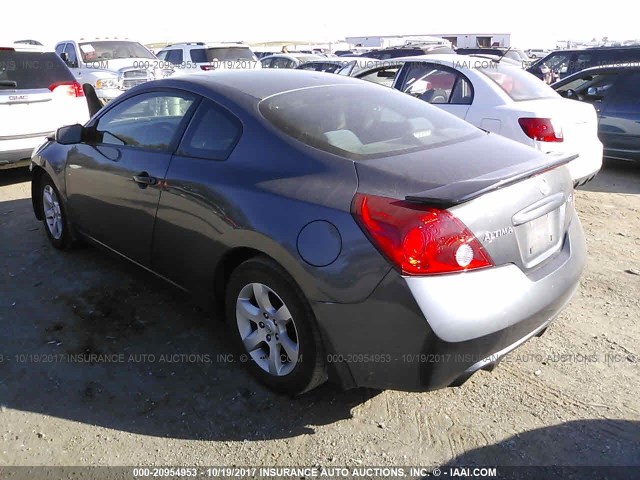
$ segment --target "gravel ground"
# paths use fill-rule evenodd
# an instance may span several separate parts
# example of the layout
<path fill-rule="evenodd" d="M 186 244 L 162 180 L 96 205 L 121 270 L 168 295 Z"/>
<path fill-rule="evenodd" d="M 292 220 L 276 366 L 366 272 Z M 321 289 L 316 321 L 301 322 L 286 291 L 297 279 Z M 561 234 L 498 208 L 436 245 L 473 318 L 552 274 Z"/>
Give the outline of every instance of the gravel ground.
<path fill-rule="evenodd" d="M 494 372 L 480 372 L 462 387 L 427 393 L 363 390 L 342 392 L 328 385 L 295 400 L 271 393 L 254 382 L 240 365 L 223 361 L 229 352 L 224 325 L 206 316 L 177 291 L 141 270 L 91 247 L 70 253 L 54 251 L 31 211 L 29 171 L 0 171 L 0 357 L 0 465 L 385 465 L 439 465 L 448 464 L 513 465 L 640 465 L 640 169 L 633 165 L 609 164 L 594 181 L 578 191 L 576 202 L 587 236 L 590 258 L 576 297 L 543 337 L 533 339 L 507 357 Z"/>

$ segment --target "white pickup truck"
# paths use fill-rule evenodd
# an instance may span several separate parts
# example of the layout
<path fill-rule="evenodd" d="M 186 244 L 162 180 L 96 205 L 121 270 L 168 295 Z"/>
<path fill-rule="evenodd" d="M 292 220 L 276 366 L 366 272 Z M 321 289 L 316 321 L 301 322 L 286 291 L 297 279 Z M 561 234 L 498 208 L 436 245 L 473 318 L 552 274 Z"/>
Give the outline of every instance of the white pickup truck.
<path fill-rule="evenodd" d="M 139 43 L 131 40 L 109 39 L 81 39 L 79 40 L 67 40 L 57 43 L 55 51 L 66 63 L 80 84 L 89 83 L 93 85 L 100 100 L 105 104 L 130 88 L 150 80 L 167 77 L 173 72 L 164 68 L 163 62 L 159 61 L 152 52 Z"/>

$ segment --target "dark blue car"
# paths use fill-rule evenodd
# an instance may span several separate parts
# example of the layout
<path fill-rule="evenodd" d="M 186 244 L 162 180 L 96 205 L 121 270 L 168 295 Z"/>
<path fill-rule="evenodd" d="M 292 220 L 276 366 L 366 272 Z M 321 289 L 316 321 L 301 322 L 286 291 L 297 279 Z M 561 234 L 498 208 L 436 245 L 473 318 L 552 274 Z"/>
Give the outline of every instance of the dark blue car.
<path fill-rule="evenodd" d="M 570 76 L 551 85 L 563 97 L 593 104 L 598 114 L 598 135 L 604 146 L 604 158 L 640 162 L 640 61 L 634 64 L 606 66 L 590 68 Z"/>
<path fill-rule="evenodd" d="M 331 378 L 346 388 L 361 386 L 424 391 L 459 384 L 480 368 L 489 368 L 529 338 L 541 334 L 574 294 L 586 259 L 584 236 L 573 205 L 573 187 L 566 163 L 575 157 L 549 156 L 500 136 L 488 134 L 420 100 L 391 89 L 352 78 L 317 72 L 266 69 L 253 71 L 224 71 L 149 82 L 129 90 L 95 114 L 87 124 L 64 127 L 32 156 L 34 210 L 53 246 L 64 249 L 85 241 L 112 251 L 191 293 L 227 321 L 231 340 L 254 377 L 275 390 L 299 394 Z"/>

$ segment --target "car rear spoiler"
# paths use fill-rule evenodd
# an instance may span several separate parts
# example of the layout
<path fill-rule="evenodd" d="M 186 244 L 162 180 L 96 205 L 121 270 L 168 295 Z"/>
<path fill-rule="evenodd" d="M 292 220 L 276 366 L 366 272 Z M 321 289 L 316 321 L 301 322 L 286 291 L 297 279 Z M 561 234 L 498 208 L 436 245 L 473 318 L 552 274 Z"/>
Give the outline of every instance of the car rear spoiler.
<path fill-rule="evenodd" d="M 487 193 L 513 184 L 525 179 L 566 164 L 577 158 L 578 154 L 550 153 L 546 155 L 547 161 L 540 162 L 539 157 L 524 164 L 520 163 L 476 178 L 462 181 L 438 187 L 418 193 L 406 196 L 405 201 L 427 204 L 442 208 L 447 208 L 464 203 Z"/>

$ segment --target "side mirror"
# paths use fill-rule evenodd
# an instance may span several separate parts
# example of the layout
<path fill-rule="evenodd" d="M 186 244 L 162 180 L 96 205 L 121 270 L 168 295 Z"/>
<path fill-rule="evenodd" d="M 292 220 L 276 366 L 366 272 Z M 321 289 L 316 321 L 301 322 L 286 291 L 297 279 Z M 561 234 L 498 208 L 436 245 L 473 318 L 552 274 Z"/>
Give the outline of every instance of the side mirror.
<path fill-rule="evenodd" d="M 61 127 L 56 131 L 55 136 L 55 141 L 60 144 L 65 145 L 71 145 L 81 143 L 83 139 L 84 135 L 84 127 L 78 123 L 73 125 L 65 126 Z"/>
<path fill-rule="evenodd" d="M 602 101 L 604 97 L 604 90 L 606 89 L 599 87 L 589 87 L 587 90 L 587 98 L 593 101 L 596 102 Z"/>
<path fill-rule="evenodd" d="M 68 55 L 66 52 L 61 52 L 60 54 L 60 58 L 66 63 L 68 63 L 69 60 Z"/>

